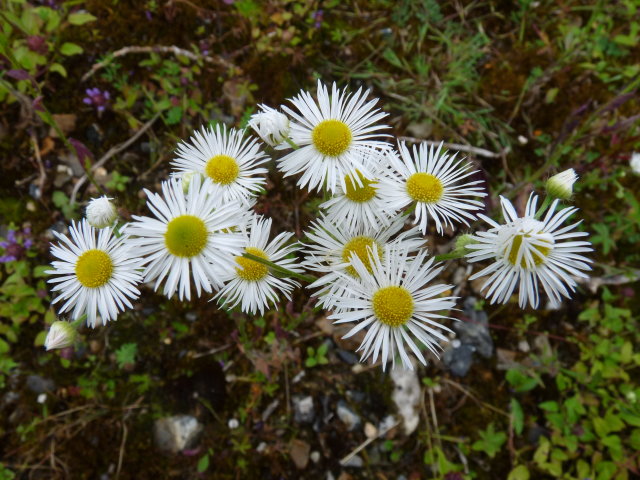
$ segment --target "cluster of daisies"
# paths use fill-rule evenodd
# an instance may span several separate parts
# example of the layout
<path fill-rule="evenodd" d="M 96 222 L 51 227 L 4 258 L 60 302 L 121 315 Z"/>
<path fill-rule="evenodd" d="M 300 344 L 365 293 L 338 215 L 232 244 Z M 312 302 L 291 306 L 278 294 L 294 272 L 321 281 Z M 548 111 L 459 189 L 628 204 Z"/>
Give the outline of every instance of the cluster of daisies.
<path fill-rule="evenodd" d="M 457 247 L 447 258 L 465 257 L 471 262 L 485 261 L 487 265 L 470 278 L 488 277 L 482 289 L 491 302 L 506 303 L 517 290 L 520 306 L 538 308 L 543 290 L 552 306 L 576 289 L 576 277 L 584 277 L 590 261 L 580 254 L 592 250 L 574 224 L 563 224 L 577 209 L 570 207 L 559 209 L 559 201 L 569 199 L 576 177 L 571 169 L 549 179 L 544 204 L 537 209 L 537 197 L 532 195 L 521 217 L 507 199 L 501 198 L 504 222 L 500 224 L 481 214 L 485 192 L 470 163 L 438 146 L 394 144 L 385 132 L 384 114 L 361 88 L 354 94 L 318 83 L 316 96 L 304 91 L 277 110 L 263 105 L 249 121 L 249 131 L 220 126 L 203 128 L 177 147 L 171 177 L 163 182 L 159 194 L 145 190 L 149 216 L 133 216 L 131 223 L 119 224 L 116 208 L 107 196 L 90 201 L 84 219 L 70 226 L 68 235 L 56 234 L 60 242 L 52 247 L 53 269 L 49 271 L 60 313 L 69 312 L 76 324 L 85 320 L 91 326 L 114 320 L 138 298 L 140 283 L 147 283 L 167 296 L 187 300 L 204 294 L 226 308 L 240 308 L 244 313 L 262 315 L 304 282 L 335 323 L 353 324 L 346 337 L 361 333 L 362 360 L 381 361 L 383 368 L 399 359 L 405 368 L 413 368 L 410 354 L 425 365 L 427 351 L 436 355 L 448 338 L 447 313 L 456 306 L 451 286 L 435 281 L 444 267 L 426 249 L 425 236 L 431 224 L 439 235 L 459 224 L 469 227 L 478 216 L 490 225 L 488 230 L 462 236 Z M 272 161 L 265 151 L 275 157 L 275 168 L 285 176 L 295 176 L 299 187 L 323 193 L 328 199 L 320 205 L 320 213 L 302 239 L 296 240 L 291 232 L 271 233 L 272 221 L 252 211 L 257 197 L 264 191 L 267 170 Z M 68 345 L 73 330 L 68 322 L 55 322 L 46 341 L 47 349 Z"/>

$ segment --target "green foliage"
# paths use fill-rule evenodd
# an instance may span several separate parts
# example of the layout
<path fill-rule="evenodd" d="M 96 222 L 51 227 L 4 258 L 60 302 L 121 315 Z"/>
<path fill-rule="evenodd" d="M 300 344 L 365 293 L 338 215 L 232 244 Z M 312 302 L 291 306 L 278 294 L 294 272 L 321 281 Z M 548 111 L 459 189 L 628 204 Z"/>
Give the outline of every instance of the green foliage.
<path fill-rule="evenodd" d="M 328 359 L 326 358 L 326 354 L 328 350 L 328 344 L 324 343 L 316 350 L 312 347 L 307 347 L 307 358 L 305 361 L 305 366 L 309 367 L 313 367 L 319 365 L 324 365 L 328 363 Z"/>
<path fill-rule="evenodd" d="M 115 353 L 117 363 L 119 368 L 123 368 L 127 365 L 132 365 L 135 363 L 136 357 L 138 351 L 138 347 L 137 343 L 125 343 L 118 348 Z"/>
<path fill-rule="evenodd" d="M 485 431 L 479 431 L 480 439 L 472 444 L 472 449 L 478 451 L 482 451 L 492 458 L 501 450 L 502 446 L 506 441 L 507 437 L 504 432 L 494 430 L 494 424 L 490 423 Z"/>

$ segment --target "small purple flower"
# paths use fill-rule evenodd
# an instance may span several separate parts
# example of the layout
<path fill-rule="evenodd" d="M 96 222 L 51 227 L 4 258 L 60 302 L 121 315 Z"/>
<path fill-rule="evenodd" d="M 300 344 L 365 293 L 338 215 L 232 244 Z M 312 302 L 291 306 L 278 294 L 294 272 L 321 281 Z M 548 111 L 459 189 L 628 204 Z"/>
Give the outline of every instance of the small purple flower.
<path fill-rule="evenodd" d="M 146 18 L 149 22 L 150 21 L 153 19 L 151 11 L 147 10 L 146 9 L 144 13 Z"/>
<path fill-rule="evenodd" d="M 317 29 L 321 27 L 322 25 L 323 17 L 324 13 L 322 9 L 320 9 L 315 11 L 312 15 L 312 19 L 315 21 L 314 25 Z"/>
<path fill-rule="evenodd" d="M 0 249 L 4 250 L 3 255 L 0 255 L 0 263 L 6 263 L 18 260 L 24 257 L 27 250 L 32 247 L 33 243 L 32 239 L 30 237 L 31 230 L 27 227 L 21 231 L 17 231 L 13 229 L 9 229 L 5 240 L 0 242 Z"/>
<path fill-rule="evenodd" d="M 96 87 L 97 88 L 92 88 L 86 89 L 86 93 L 87 97 L 83 98 L 83 102 L 87 105 L 91 105 L 95 106 L 98 112 L 102 113 L 106 108 L 110 99 L 110 94 L 107 90 L 103 91 Z"/>

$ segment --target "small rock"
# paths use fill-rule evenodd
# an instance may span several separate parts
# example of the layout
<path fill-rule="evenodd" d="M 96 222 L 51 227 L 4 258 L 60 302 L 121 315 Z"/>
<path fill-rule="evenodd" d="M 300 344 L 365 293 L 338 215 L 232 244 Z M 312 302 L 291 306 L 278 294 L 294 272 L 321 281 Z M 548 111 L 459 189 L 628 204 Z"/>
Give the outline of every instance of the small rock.
<path fill-rule="evenodd" d="M 529 352 L 531 348 L 528 342 L 526 342 L 528 341 L 523 339 L 518 342 L 518 349 L 522 352 L 527 353 Z"/>
<path fill-rule="evenodd" d="M 46 393 L 42 393 L 38 395 L 37 399 L 37 403 L 42 404 L 46 403 L 47 395 Z"/>
<path fill-rule="evenodd" d="M 376 437 L 376 436 L 378 432 L 377 428 L 372 424 L 370 422 L 366 422 L 364 426 L 364 432 L 365 436 L 369 439 Z"/>
<path fill-rule="evenodd" d="M 196 418 L 188 415 L 177 415 L 175 416 L 162 418 L 155 421 L 154 426 L 154 443 L 158 449 L 165 452 L 176 453 L 181 450 L 193 448 L 197 442 L 202 431 L 203 427 Z"/>
<path fill-rule="evenodd" d="M 461 345 L 456 348 L 453 345 L 446 349 L 442 356 L 442 364 L 454 375 L 460 377 L 464 377 L 468 372 L 472 364 L 473 356 L 473 347 L 466 345 Z"/>
<path fill-rule="evenodd" d="M 486 312 L 474 309 L 477 300 L 473 297 L 469 297 L 465 299 L 463 306 L 464 313 L 468 320 L 453 323 L 453 327 L 463 345 L 472 346 L 482 356 L 489 359 L 493 353 L 494 346 L 492 338 L 488 329 L 488 317 Z"/>
<path fill-rule="evenodd" d="M 311 461 L 316 464 L 320 461 L 321 457 L 321 456 L 320 452 L 316 451 L 312 451 L 314 452 L 311 452 L 310 457 Z"/>
<path fill-rule="evenodd" d="M 292 400 L 294 408 L 294 422 L 302 424 L 306 423 L 308 424 L 312 423 L 315 417 L 315 411 L 313 397 L 311 396 L 304 397 L 298 396 L 294 396 Z"/>
<path fill-rule="evenodd" d="M 302 370 L 294 376 L 291 381 L 292 384 L 295 384 L 301 381 L 304 376 L 306 375 L 306 371 L 304 370 Z"/>
<path fill-rule="evenodd" d="M 406 435 L 411 434 L 417 427 L 419 423 L 419 408 L 421 397 L 421 390 L 418 376 L 415 370 L 392 369 L 390 375 L 395 387 L 392 398 L 403 420 L 404 431 Z"/>
<path fill-rule="evenodd" d="M 290 455 L 294 463 L 298 469 L 302 469 L 306 468 L 309 460 L 310 446 L 307 442 L 299 439 L 295 439 L 291 442 L 290 449 Z"/>
<path fill-rule="evenodd" d="M 38 375 L 29 375 L 26 380 L 26 385 L 28 389 L 37 394 L 55 391 L 55 384 L 53 380 L 44 378 Z"/>
<path fill-rule="evenodd" d="M 76 114 L 52 114 L 52 118 L 57 125 L 61 132 L 66 135 L 70 133 L 75 129 L 77 117 Z M 59 138 L 57 131 L 52 127 L 51 127 L 49 132 L 49 136 L 53 138 Z"/>
<path fill-rule="evenodd" d="M 233 430 L 239 427 L 239 422 L 237 419 L 233 418 L 228 421 L 228 428 Z"/>
<path fill-rule="evenodd" d="M 259 454 L 260 453 L 264 452 L 266 450 L 267 446 L 266 442 L 261 442 L 256 448 L 256 450 Z"/>
<path fill-rule="evenodd" d="M 353 412 L 343 400 L 339 400 L 337 406 L 336 411 L 337 415 L 342 422 L 346 425 L 349 431 L 352 431 L 360 427 L 361 423 L 361 419 L 357 413 Z"/>
<path fill-rule="evenodd" d="M 510 350 L 499 348 L 497 350 L 497 364 L 496 368 L 499 370 L 508 370 L 518 366 L 518 362 L 516 360 L 517 352 Z"/>
<path fill-rule="evenodd" d="M 360 456 L 356 455 L 353 456 L 346 462 L 341 466 L 347 467 L 358 468 L 362 468 L 364 464 L 363 460 Z"/>
<path fill-rule="evenodd" d="M 341 349 L 336 349 L 336 353 L 339 359 L 348 364 L 351 365 L 358 364 L 359 360 L 358 356 L 352 352 Z"/>
<path fill-rule="evenodd" d="M 397 423 L 395 417 L 392 415 L 386 415 L 388 416 L 384 417 L 378 426 L 378 430 L 382 432 L 386 432 L 388 431 Z"/>

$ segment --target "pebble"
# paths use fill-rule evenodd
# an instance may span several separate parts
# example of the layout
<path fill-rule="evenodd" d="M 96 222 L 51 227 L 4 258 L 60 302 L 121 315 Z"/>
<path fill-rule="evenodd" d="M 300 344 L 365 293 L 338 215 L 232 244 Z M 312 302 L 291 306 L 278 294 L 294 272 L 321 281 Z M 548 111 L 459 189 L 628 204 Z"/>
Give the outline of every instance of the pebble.
<path fill-rule="evenodd" d="M 378 432 L 377 428 L 371 423 L 370 422 L 366 422 L 364 426 L 364 432 L 365 436 L 369 439 L 374 438 L 377 436 Z"/>
<path fill-rule="evenodd" d="M 410 435 L 417 427 L 419 423 L 419 408 L 421 397 L 421 390 L 417 372 L 414 370 L 392 369 L 390 375 L 395 387 L 392 394 L 392 398 L 403 421 L 404 430 L 406 435 Z"/>
<path fill-rule="evenodd" d="M 29 375 L 26 380 L 26 385 L 28 389 L 37 394 L 54 391 L 55 389 L 55 383 L 50 379 L 45 378 L 39 375 Z"/>
<path fill-rule="evenodd" d="M 162 418 L 155 421 L 153 429 L 154 443 L 159 450 L 170 453 L 176 453 L 181 450 L 193 448 L 197 442 L 203 429 L 203 427 L 195 417 L 187 415 L 176 415 L 174 416 Z"/>
<path fill-rule="evenodd" d="M 360 427 L 361 423 L 361 420 L 359 415 L 351 410 L 344 400 L 339 400 L 337 406 L 336 411 L 337 415 L 342 422 L 346 425 L 349 431 L 353 431 Z"/>
<path fill-rule="evenodd" d="M 321 456 L 320 452 L 316 451 L 312 451 L 314 452 L 311 452 L 310 457 L 311 461 L 316 464 L 320 461 L 321 457 Z"/>
<path fill-rule="evenodd" d="M 362 468 L 364 464 L 364 463 L 363 459 L 359 456 L 357 455 L 352 456 L 347 462 L 343 463 L 342 466 L 347 467 L 358 468 Z"/>
<path fill-rule="evenodd" d="M 311 396 L 301 397 L 303 396 L 294 396 L 292 400 L 294 408 L 294 422 L 302 424 L 306 423 L 308 424 L 312 423 L 315 417 L 315 411 L 313 397 Z"/>
<path fill-rule="evenodd" d="M 459 322 L 454 322 L 453 327 L 457 334 L 462 344 L 474 347 L 477 352 L 482 356 L 489 359 L 493 354 L 494 346 L 493 341 L 488 328 L 488 317 L 486 312 L 474 309 L 476 302 L 475 297 L 467 297 L 463 304 L 463 311 L 468 320 Z"/>
<path fill-rule="evenodd" d="M 294 439 L 291 443 L 290 448 L 290 455 L 293 461 L 297 468 L 302 470 L 307 466 L 309 459 L 310 449 L 310 445 L 306 442 L 302 440 L 298 439 Z"/>
<path fill-rule="evenodd" d="M 473 358 L 473 347 L 466 345 L 459 345 L 457 348 L 452 345 L 446 349 L 442 356 L 442 364 L 454 375 L 460 377 L 464 377 L 468 372 L 472 364 Z"/>
<path fill-rule="evenodd" d="M 228 428 L 233 430 L 239 427 L 239 422 L 237 419 L 233 418 L 228 421 Z"/>

